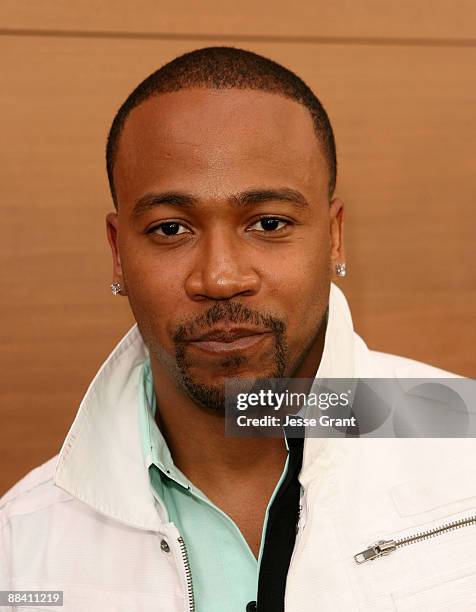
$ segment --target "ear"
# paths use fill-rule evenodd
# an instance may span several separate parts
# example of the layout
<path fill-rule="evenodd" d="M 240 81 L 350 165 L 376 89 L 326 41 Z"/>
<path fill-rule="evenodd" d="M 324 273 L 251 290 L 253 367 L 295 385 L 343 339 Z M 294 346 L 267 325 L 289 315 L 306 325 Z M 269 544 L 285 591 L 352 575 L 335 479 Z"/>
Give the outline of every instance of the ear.
<path fill-rule="evenodd" d="M 121 284 L 122 288 L 120 295 L 127 295 L 125 281 L 120 256 L 118 238 L 118 216 L 117 212 L 109 212 L 106 217 L 106 228 L 108 241 L 111 248 L 113 264 L 113 282 L 118 282 Z"/>
<path fill-rule="evenodd" d="M 331 250 L 330 254 L 331 274 L 332 281 L 337 278 L 336 271 L 336 264 L 341 263 L 345 263 L 344 227 L 344 203 L 338 198 L 334 198 L 330 203 L 330 234 Z"/>

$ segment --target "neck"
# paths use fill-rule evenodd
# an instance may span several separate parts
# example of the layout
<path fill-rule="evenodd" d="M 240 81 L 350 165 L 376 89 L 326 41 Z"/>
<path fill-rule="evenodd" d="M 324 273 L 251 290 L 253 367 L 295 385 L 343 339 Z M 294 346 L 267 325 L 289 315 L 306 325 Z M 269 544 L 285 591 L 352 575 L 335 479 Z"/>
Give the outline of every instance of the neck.
<path fill-rule="evenodd" d="M 226 486 L 227 482 L 249 482 L 250 478 L 273 468 L 281 470 L 286 454 L 286 450 L 283 438 L 247 438 L 225 437 L 224 416 L 216 411 L 204 409 L 182 393 L 172 384 L 164 384 L 165 375 L 151 360 L 157 403 L 156 421 L 169 447 L 175 465 L 186 475 L 188 479 L 205 492 L 209 489 L 219 489 Z M 160 380 L 160 386 L 155 382 Z"/>
<path fill-rule="evenodd" d="M 208 410 L 198 405 L 175 385 L 162 365 L 151 355 L 151 365 L 158 408 L 156 414 L 156 421 L 168 445 L 175 464 L 195 485 L 202 489 L 220 489 L 232 480 L 235 487 L 238 482 L 249 483 L 253 480 L 273 479 L 281 473 L 287 453 L 283 438 L 251 438 L 225 437 L 223 414 Z M 312 344 L 308 349 L 291 377 L 297 378 L 314 378 L 323 354 L 326 324 L 324 322 Z"/>

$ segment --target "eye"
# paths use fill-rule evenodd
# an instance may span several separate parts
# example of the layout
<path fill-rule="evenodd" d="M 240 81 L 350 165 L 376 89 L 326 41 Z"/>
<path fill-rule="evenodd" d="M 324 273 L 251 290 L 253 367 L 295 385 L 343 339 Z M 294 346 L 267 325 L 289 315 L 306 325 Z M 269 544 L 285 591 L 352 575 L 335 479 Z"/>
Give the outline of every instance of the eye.
<path fill-rule="evenodd" d="M 250 229 L 258 229 L 258 231 L 270 232 L 277 231 L 290 224 L 290 222 L 286 220 L 274 217 L 264 217 L 259 220 L 250 227 Z M 255 227 L 261 225 L 261 228 Z"/>
<path fill-rule="evenodd" d="M 165 222 L 158 225 L 152 227 L 146 232 L 149 233 L 154 234 L 162 236 L 173 236 L 190 232 L 183 225 L 177 222 Z"/>

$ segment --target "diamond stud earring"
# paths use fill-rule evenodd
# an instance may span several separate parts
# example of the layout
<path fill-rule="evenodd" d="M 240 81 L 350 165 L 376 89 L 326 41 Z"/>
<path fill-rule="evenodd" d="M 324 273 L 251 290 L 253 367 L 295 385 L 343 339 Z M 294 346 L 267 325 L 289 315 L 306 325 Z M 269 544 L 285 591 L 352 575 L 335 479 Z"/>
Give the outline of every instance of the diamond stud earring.
<path fill-rule="evenodd" d="M 111 284 L 111 290 L 113 295 L 117 295 L 121 293 L 122 288 L 121 284 L 118 282 L 113 282 L 115 283 Z"/>
<path fill-rule="evenodd" d="M 345 277 L 346 275 L 346 266 L 345 262 L 343 263 L 337 263 L 335 267 L 336 272 L 337 276 L 341 277 Z"/>

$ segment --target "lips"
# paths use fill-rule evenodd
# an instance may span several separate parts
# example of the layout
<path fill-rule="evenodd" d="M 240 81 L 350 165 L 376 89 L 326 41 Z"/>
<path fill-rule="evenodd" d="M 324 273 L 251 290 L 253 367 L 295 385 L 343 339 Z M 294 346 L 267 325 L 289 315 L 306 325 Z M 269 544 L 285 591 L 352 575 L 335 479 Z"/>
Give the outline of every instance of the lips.
<path fill-rule="evenodd" d="M 270 331 L 253 328 L 231 328 L 229 329 L 214 329 L 209 332 L 193 338 L 188 341 L 188 346 L 210 353 L 221 354 L 239 351 L 243 351 L 256 347 L 262 340 L 270 335 Z"/>
<path fill-rule="evenodd" d="M 209 341 L 227 343 L 231 343 L 240 338 L 264 334 L 265 333 L 270 333 L 266 330 L 251 328 L 230 328 L 228 329 L 215 329 L 207 333 L 191 338 L 188 342 L 204 342 Z"/>

